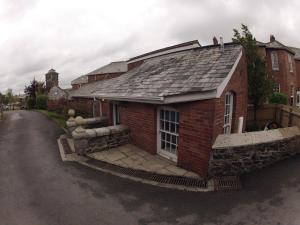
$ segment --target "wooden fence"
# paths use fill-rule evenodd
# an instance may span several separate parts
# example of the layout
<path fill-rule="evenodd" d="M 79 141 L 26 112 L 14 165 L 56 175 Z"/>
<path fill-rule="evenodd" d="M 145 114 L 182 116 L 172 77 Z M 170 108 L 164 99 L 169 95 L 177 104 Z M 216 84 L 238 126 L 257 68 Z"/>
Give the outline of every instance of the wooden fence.
<path fill-rule="evenodd" d="M 287 127 L 296 126 L 300 128 L 300 108 L 283 105 L 277 105 L 267 104 L 263 106 L 257 111 L 257 121 L 259 126 L 262 127 L 267 123 L 273 121 L 279 124 L 283 127 Z M 254 119 L 253 107 L 249 105 L 248 109 L 247 122 L 247 126 L 252 126 L 250 125 L 254 123 L 253 117 Z"/>

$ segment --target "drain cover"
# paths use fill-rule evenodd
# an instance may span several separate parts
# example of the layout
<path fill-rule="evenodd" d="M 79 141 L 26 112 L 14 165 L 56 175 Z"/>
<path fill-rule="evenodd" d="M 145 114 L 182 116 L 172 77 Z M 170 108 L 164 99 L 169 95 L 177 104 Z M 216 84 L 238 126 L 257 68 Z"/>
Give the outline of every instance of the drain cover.
<path fill-rule="evenodd" d="M 239 190 L 241 189 L 241 185 L 239 177 L 235 176 L 228 176 L 226 177 L 219 177 L 214 179 L 214 190 L 217 191 L 232 191 Z"/>

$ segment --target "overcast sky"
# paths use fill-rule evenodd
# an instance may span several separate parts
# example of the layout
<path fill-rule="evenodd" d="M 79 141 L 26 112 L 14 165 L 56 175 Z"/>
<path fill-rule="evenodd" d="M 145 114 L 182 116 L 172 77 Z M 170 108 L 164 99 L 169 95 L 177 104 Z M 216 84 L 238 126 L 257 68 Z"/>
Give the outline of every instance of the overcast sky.
<path fill-rule="evenodd" d="M 246 23 L 258 40 L 268 42 L 270 34 L 274 34 L 276 39 L 287 45 L 300 46 L 300 13 L 299 15 L 300 1 L 290 0 L 284 4 L 278 0 L 264 1 L 260 0 L 152 0 L 13 0 L 0 0 L 0 50 L 0 91 L 4 93 L 7 88 L 12 88 L 15 93 L 23 92 L 24 87 L 33 77 L 44 82 L 44 75 L 51 67 L 60 73 L 60 86 L 69 87 L 71 80 L 112 61 L 124 60 L 142 53 L 182 42 L 198 39 L 202 45 L 211 44 L 213 36 L 223 36 L 225 41 L 230 41 L 233 34 L 232 29 L 239 28 L 241 23 Z"/>

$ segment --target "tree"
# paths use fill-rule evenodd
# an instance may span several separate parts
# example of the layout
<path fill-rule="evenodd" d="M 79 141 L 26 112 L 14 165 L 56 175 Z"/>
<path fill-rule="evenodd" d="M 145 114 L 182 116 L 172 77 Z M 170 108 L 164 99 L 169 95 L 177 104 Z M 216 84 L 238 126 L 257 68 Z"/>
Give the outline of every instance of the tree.
<path fill-rule="evenodd" d="M 25 87 L 24 91 L 27 96 L 34 98 L 39 94 L 45 94 L 46 92 L 46 88 L 43 82 L 39 82 L 34 79 L 31 81 L 29 86 L 25 86 Z"/>
<path fill-rule="evenodd" d="M 285 94 L 281 93 L 277 93 L 279 92 L 275 93 L 270 97 L 269 102 L 273 104 L 281 104 L 288 105 L 288 98 Z"/>
<path fill-rule="evenodd" d="M 10 89 L 7 89 L 5 96 L 7 104 L 8 103 L 12 103 L 14 99 L 14 98 L 13 94 L 12 89 L 8 88 Z"/>
<path fill-rule="evenodd" d="M 272 80 L 268 78 L 265 60 L 259 55 L 259 48 L 257 45 L 256 39 L 253 36 L 246 25 L 242 24 L 241 31 L 242 29 L 242 34 L 236 29 L 234 29 L 234 38 L 231 39 L 235 43 L 241 44 L 244 48 L 247 62 L 248 82 L 248 99 L 250 104 L 253 104 L 254 116 L 254 121 L 256 124 L 257 118 L 256 120 L 257 111 L 261 105 L 265 103 L 268 98 L 272 93 L 273 84 Z"/>
<path fill-rule="evenodd" d="M 28 108 L 31 109 L 35 108 L 37 104 L 37 97 L 40 95 L 44 95 L 46 92 L 46 88 L 43 82 L 39 82 L 34 79 L 33 79 L 27 87 L 26 85 L 24 91 L 27 96 L 26 100 Z"/>

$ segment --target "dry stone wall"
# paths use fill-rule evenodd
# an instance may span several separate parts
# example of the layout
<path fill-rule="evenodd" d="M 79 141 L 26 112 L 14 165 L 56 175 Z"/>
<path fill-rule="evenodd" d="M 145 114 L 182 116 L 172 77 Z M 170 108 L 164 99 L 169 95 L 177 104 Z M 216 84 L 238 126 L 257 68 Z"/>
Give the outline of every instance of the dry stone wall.
<path fill-rule="evenodd" d="M 101 151 L 106 150 L 117 147 L 123 145 L 128 144 L 130 140 L 130 135 L 128 126 L 123 125 L 113 126 L 100 128 L 90 129 L 78 128 L 72 132 L 72 137 L 74 141 L 74 145 L 76 153 L 80 154 L 84 154 Z"/>
<path fill-rule="evenodd" d="M 300 131 L 298 127 L 291 127 L 287 128 L 283 128 L 274 130 L 246 133 L 242 134 L 220 135 L 216 140 L 213 146 L 210 158 L 208 175 L 211 177 L 226 176 L 238 175 L 260 169 L 290 157 L 300 152 Z"/>

